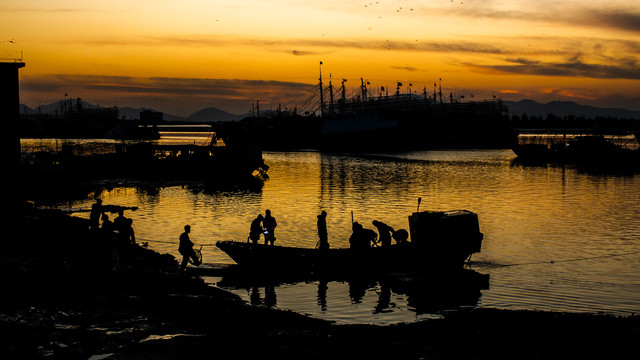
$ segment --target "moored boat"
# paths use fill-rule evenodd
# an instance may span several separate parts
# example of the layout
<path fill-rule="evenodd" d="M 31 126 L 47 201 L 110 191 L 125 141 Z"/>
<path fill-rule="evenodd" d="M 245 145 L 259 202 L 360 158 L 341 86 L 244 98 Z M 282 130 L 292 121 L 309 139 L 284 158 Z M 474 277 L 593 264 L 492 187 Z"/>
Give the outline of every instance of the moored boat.
<path fill-rule="evenodd" d="M 344 248 L 318 249 L 263 245 L 244 242 L 220 241 L 215 244 L 240 266 L 263 272 L 356 272 L 371 273 L 397 271 L 453 271 L 462 269 L 466 260 L 473 254 L 480 251 L 483 235 L 479 230 L 478 218 L 475 213 L 465 210 L 440 212 L 432 211 L 415 212 L 409 217 L 410 241 L 403 241 L 386 247 Z"/>

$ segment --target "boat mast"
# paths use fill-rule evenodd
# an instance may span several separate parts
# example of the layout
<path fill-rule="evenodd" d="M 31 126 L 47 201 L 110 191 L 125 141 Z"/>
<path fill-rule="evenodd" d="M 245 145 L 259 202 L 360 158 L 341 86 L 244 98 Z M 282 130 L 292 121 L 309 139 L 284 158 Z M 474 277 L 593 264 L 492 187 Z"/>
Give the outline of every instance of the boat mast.
<path fill-rule="evenodd" d="M 334 101 L 334 97 L 332 84 L 332 80 L 331 73 L 330 74 L 329 88 L 330 94 L 329 92 L 330 97 L 329 112 L 332 113 L 333 113 Z"/>
<path fill-rule="evenodd" d="M 361 94 L 363 102 L 366 102 L 367 98 L 367 88 L 365 83 L 362 77 L 361 78 Z"/>
<path fill-rule="evenodd" d="M 346 93 L 345 84 L 344 84 L 347 80 L 343 78 L 342 80 L 341 91 L 341 99 L 343 104 L 347 103 L 346 102 Z"/>
<path fill-rule="evenodd" d="M 321 71 L 322 61 L 320 61 L 319 66 L 319 85 L 321 109 L 321 116 L 324 116 L 325 110 L 324 98 L 323 93 L 323 87 Z"/>

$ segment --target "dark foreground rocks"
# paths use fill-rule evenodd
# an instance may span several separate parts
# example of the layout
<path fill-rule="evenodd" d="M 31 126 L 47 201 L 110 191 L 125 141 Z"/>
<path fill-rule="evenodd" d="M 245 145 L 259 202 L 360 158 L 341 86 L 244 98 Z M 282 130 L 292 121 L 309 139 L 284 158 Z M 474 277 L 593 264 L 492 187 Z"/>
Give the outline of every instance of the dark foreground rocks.
<path fill-rule="evenodd" d="M 86 228 L 87 223 L 56 212 L 45 212 L 27 209 L 19 220 L 19 235 L 4 240 L 8 245 L 1 256 L 2 306 L 0 313 L 0 358 L 5 359 L 246 359 L 278 358 L 286 359 L 578 359 L 625 358 L 635 350 L 640 333 L 640 317 L 481 309 L 448 313 L 444 319 L 386 326 L 354 325 L 336 325 L 290 312 L 249 306 L 230 294 L 207 285 L 196 277 L 179 273 L 176 260 L 172 256 L 160 254 L 135 246 L 119 266 L 114 266 L 104 243 Z"/>

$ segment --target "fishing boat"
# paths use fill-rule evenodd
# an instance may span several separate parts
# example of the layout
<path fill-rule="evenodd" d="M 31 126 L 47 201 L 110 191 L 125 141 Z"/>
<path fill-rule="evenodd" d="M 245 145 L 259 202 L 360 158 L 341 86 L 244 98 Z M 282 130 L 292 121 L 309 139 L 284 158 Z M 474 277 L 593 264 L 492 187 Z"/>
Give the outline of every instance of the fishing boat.
<path fill-rule="evenodd" d="M 640 143 L 636 134 L 621 134 L 607 135 L 592 133 L 569 134 L 565 133 L 551 133 L 545 134 L 538 133 L 534 134 L 521 134 L 512 148 L 519 160 L 527 161 L 583 165 L 594 168 L 640 169 Z"/>
<path fill-rule="evenodd" d="M 294 273 L 307 272 L 328 272 L 332 273 L 351 272 L 374 273 L 400 271 L 451 271 L 462 270 L 465 262 L 475 253 L 480 252 L 483 235 L 479 230 L 478 215 L 468 210 L 443 211 L 445 212 L 431 211 L 416 212 L 409 216 L 410 239 L 400 240 L 395 244 L 383 247 L 317 249 L 266 245 L 232 241 L 219 241 L 216 245 L 242 267 L 263 272 L 269 271 Z"/>
<path fill-rule="evenodd" d="M 159 133 L 159 139 L 139 141 L 113 141 L 102 139 L 63 140 L 61 146 L 56 142 L 49 147 L 27 148 L 23 149 L 22 164 L 23 173 L 30 178 L 38 178 L 52 174 L 74 179 L 107 179 L 166 180 L 174 182 L 195 181 L 210 183 L 240 184 L 258 179 L 260 182 L 268 178 L 267 172 L 269 167 L 264 162 L 261 150 L 255 146 L 241 145 L 229 145 L 217 137 L 209 125 L 193 125 L 156 125 L 154 131 Z"/>

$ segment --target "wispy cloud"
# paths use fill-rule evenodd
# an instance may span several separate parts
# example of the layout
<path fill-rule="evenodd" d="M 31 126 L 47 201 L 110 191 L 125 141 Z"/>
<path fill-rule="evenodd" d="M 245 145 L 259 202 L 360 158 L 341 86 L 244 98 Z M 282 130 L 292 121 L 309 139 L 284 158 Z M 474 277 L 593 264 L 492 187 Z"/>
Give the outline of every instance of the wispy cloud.
<path fill-rule="evenodd" d="M 384 39 L 377 40 L 365 39 L 313 39 L 309 38 L 279 39 L 240 36 L 236 35 L 193 35 L 189 36 L 141 37 L 91 39 L 79 42 L 83 46 L 181 46 L 188 47 L 203 47 L 228 46 L 273 49 L 275 51 L 286 51 L 296 56 L 307 55 L 317 55 L 323 51 L 297 50 L 303 48 L 321 49 L 334 51 L 341 49 L 374 50 L 390 50 L 414 52 L 463 53 L 504 54 L 504 49 L 499 46 L 489 44 L 485 41 L 431 41 Z"/>
<path fill-rule="evenodd" d="M 73 8 L 51 7 L 40 7 L 18 6 L 14 7 L 4 6 L 0 6 L 0 11 L 8 13 L 14 12 L 15 13 L 71 13 L 82 12 L 97 11 L 89 8 Z"/>
<path fill-rule="evenodd" d="M 549 1 L 540 0 L 535 2 L 524 3 L 516 7 L 505 7 L 493 1 L 464 2 L 464 6 L 434 7 L 422 7 L 418 9 L 422 15 L 436 14 L 461 17 L 491 19 L 496 20 L 515 20 L 519 21 L 551 23 L 612 29 L 630 32 L 640 32 L 640 9 L 632 4 L 624 6 L 620 5 L 611 5 L 606 2 L 597 5 L 589 3 Z"/>
<path fill-rule="evenodd" d="M 153 77 L 149 78 L 117 76 L 83 75 L 46 75 L 32 77 L 26 76 L 21 79 L 21 89 L 27 99 L 50 101 L 59 100 L 65 93 L 72 97 L 78 97 L 100 103 L 114 105 L 116 101 L 122 106 L 148 106 L 177 115 L 188 115 L 204 107 L 213 106 L 237 113 L 242 113 L 250 109 L 250 103 L 257 100 L 266 106 L 270 104 L 275 108 L 279 102 L 286 103 L 310 92 L 314 85 L 300 83 L 269 80 L 221 79 L 186 78 Z"/>
<path fill-rule="evenodd" d="M 511 64 L 489 65 L 480 65 L 467 63 L 466 66 L 485 73 L 489 72 L 506 73 L 521 75 L 554 76 L 571 77 L 579 77 L 599 79 L 621 79 L 640 80 L 640 67 L 637 61 L 630 61 L 626 63 L 615 65 L 586 63 L 576 59 L 564 62 L 545 62 L 522 59 L 511 59 Z"/>

